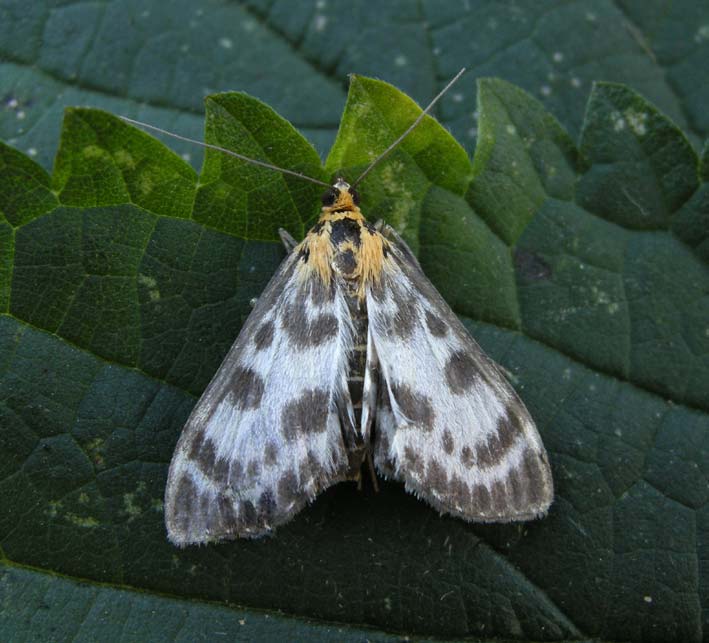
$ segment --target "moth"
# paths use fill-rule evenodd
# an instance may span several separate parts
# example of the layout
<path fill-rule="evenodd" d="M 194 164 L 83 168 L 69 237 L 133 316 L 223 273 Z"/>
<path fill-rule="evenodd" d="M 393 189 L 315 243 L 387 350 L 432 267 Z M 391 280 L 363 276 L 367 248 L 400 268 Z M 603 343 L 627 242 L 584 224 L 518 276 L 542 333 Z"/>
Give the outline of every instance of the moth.
<path fill-rule="evenodd" d="M 487 357 L 424 274 L 413 253 L 391 226 L 368 222 L 360 210 L 356 184 L 415 127 L 464 70 L 460 71 L 414 122 L 352 185 L 340 176 L 323 192 L 320 219 L 300 243 L 281 233 L 288 254 L 258 300 L 229 353 L 194 408 L 184 428 L 172 458 L 165 494 L 165 520 L 169 539 L 178 546 L 245 537 L 260 538 L 287 522 L 322 491 L 341 480 L 361 481 L 363 468 L 404 483 L 406 490 L 429 502 L 437 511 L 470 521 L 501 522 L 531 519 L 545 514 L 553 499 L 553 484 L 546 451 L 530 414 L 494 362 Z"/>

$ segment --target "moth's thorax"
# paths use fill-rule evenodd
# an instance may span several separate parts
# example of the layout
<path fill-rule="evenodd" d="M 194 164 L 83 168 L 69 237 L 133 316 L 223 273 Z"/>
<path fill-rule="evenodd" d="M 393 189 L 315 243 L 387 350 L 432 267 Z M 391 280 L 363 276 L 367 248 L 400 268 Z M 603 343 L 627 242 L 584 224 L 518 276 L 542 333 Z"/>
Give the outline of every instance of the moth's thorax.
<path fill-rule="evenodd" d="M 318 223 L 310 230 L 303 241 L 295 250 L 299 256 L 304 276 L 315 270 L 324 283 L 329 284 L 333 276 L 338 276 L 350 282 L 350 290 L 356 291 L 360 298 L 364 297 L 368 285 L 379 282 L 387 251 L 388 243 L 372 224 L 366 221 L 346 183 L 338 181 L 333 188 L 334 197 L 332 203 L 324 206 Z"/>

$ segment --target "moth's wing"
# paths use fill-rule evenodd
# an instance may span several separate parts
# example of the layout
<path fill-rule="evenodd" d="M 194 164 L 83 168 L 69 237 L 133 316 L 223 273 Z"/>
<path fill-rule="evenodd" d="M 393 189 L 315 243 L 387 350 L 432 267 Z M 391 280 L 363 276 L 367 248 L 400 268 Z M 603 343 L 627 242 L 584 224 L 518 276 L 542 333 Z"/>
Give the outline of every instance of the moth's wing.
<path fill-rule="evenodd" d="M 327 288 L 320 279 L 306 273 L 296 251 L 285 259 L 258 301 L 236 341 L 188 419 L 172 459 L 165 496 L 165 519 L 170 540 L 180 546 L 240 537 L 259 537 L 288 520 L 321 490 L 346 477 L 347 457 L 341 434 L 337 405 L 346 377 L 347 356 L 351 346 L 351 323 L 343 296 L 333 281 Z"/>
<path fill-rule="evenodd" d="M 376 416 L 374 455 L 375 466 L 383 475 L 403 481 L 409 491 L 424 498 L 440 511 L 476 521 L 506 521 L 531 519 L 544 513 L 553 500 L 553 484 L 546 452 L 534 423 L 524 405 L 495 365 L 483 352 L 423 273 L 407 247 L 389 227 L 383 234 L 390 240 L 391 250 L 385 262 L 380 284 L 371 288 L 367 296 L 369 330 L 379 360 L 380 378 Z"/>

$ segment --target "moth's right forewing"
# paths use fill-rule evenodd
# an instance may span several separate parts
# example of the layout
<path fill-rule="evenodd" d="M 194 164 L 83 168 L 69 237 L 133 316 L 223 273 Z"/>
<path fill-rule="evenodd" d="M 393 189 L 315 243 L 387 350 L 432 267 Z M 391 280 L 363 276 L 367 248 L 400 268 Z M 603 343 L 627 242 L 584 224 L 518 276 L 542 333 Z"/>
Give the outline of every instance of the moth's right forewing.
<path fill-rule="evenodd" d="M 346 306 L 337 290 L 301 273 L 297 253 L 289 254 L 258 301 L 236 341 L 186 423 L 172 459 L 165 496 L 165 520 L 170 541 L 178 545 L 210 542 L 239 537 L 259 537 L 288 520 L 322 489 L 345 477 L 347 462 L 336 405 L 344 377 L 349 348 L 348 318 L 342 318 Z"/>
<path fill-rule="evenodd" d="M 528 519 L 544 514 L 553 499 L 553 485 L 547 455 L 536 427 L 523 403 L 492 361 L 486 356 L 424 274 L 404 243 L 390 228 L 383 231 L 391 242 L 391 257 L 386 263 L 379 287 L 372 289 L 368 297 L 369 331 L 379 358 L 380 378 L 376 425 L 375 464 L 382 474 L 402 480 L 409 490 L 426 499 L 440 511 L 476 521 L 503 521 Z"/>

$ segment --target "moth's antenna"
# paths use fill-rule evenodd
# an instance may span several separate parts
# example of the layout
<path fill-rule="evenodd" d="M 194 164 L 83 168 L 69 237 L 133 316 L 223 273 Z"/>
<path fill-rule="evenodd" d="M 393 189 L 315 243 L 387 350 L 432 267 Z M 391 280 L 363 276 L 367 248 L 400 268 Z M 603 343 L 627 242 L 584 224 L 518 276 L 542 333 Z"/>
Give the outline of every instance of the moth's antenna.
<path fill-rule="evenodd" d="M 462 68 L 447 84 L 422 112 L 406 131 L 402 134 L 381 154 L 372 162 L 356 180 L 352 185 L 353 188 L 361 182 L 363 178 L 405 138 L 421 121 L 430 111 L 437 102 L 463 74 L 467 68 Z"/>
<path fill-rule="evenodd" d="M 216 150 L 232 156 L 249 163 L 286 174 L 329 188 L 330 184 L 289 169 L 281 168 L 272 164 L 245 156 L 231 150 L 215 145 L 203 142 L 176 134 L 155 126 L 151 125 L 123 116 L 118 116 L 123 120 L 137 126 L 158 132 L 165 135 L 206 148 Z"/>

